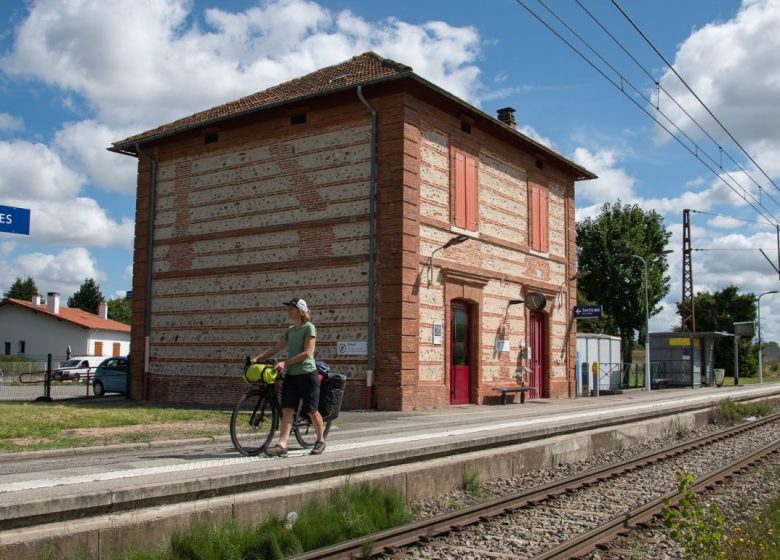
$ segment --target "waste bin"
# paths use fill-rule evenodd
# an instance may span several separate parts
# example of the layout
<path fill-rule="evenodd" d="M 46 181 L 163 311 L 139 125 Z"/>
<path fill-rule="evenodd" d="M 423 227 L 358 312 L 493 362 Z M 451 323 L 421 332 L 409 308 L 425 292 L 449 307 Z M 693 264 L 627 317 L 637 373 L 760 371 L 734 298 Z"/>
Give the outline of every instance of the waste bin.
<path fill-rule="evenodd" d="M 719 368 L 714 368 L 714 382 L 717 387 L 721 387 L 723 385 L 725 376 L 725 369 Z"/>

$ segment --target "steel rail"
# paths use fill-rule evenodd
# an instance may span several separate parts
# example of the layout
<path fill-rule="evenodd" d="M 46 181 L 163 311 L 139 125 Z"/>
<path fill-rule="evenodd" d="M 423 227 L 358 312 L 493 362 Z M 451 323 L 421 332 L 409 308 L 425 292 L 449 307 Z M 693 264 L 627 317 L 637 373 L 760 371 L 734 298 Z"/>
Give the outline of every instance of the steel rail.
<path fill-rule="evenodd" d="M 408 524 L 314 550 L 295 556 L 295 560 L 352 559 L 362 558 L 418 542 L 424 542 L 442 534 L 484 521 L 501 514 L 512 513 L 526 506 L 535 504 L 611 478 L 719 441 L 776 421 L 780 419 L 780 412 L 763 418 L 709 434 L 656 451 L 651 451 L 628 460 L 607 465 L 515 493 L 500 497 L 456 511 L 443 513 Z"/>
<path fill-rule="evenodd" d="M 675 490 L 663 496 L 646 503 L 626 513 L 616 517 L 589 531 L 542 553 L 532 557 L 532 560 L 561 560 L 581 556 L 590 552 L 598 546 L 606 543 L 623 533 L 651 520 L 662 512 L 666 500 L 670 500 L 672 505 L 677 505 L 682 497 L 681 493 Z M 692 490 L 697 493 L 709 488 L 743 470 L 770 455 L 780 452 L 780 441 L 775 441 L 759 449 L 754 452 L 700 478 L 693 484 Z"/>

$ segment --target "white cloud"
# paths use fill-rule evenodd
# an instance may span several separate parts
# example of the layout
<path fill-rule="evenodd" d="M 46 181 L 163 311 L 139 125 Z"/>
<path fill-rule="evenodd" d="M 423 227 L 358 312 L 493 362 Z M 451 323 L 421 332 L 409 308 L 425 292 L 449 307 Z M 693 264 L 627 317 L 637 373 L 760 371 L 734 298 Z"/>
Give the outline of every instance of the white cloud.
<path fill-rule="evenodd" d="M 85 0 L 64 4 L 59 0 L 38 0 L 30 9 L 29 17 L 18 27 L 13 50 L 0 61 L 0 67 L 10 74 L 30 76 L 52 85 L 81 94 L 96 109 L 101 123 L 150 126 L 239 97 L 348 58 L 364 50 L 374 50 L 382 55 L 413 66 L 416 72 L 461 97 L 474 100 L 480 88 L 477 61 L 480 47 L 479 35 L 473 27 L 456 27 L 437 20 L 414 26 L 394 18 L 371 23 L 347 11 L 333 12 L 308 0 L 272 0 L 236 13 L 214 8 L 204 11 L 205 29 L 191 23 L 191 3 L 184 0 L 115 1 Z M 115 45 L 133 45 L 130 52 Z"/>
<path fill-rule="evenodd" d="M 555 146 L 551 139 L 542 135 L 535 130 L 532 126 L 528 125 L 523 125 L 518 127 L 518 131 L 522 133 L 536 141 L 552 149 L 555 149 Z"/>
<path fill-rule="evenodd" d="M 630 176 L 624 169 L 616 167 L 616 153 L 612 150 L 604 149 L 594 152 L 584 147 L 577 147 L 571 157 L 574 161 L 598 175 L 598 179 L 585 181 L 577 185 L 577 196 L 580 201 L 584 200 L 600 206 L 605 202 L 614 202 L 619 199 L 624 202 L 631 202 L 636 198 L 634 187 L 636 183 L 636 179 Z"/>
<path fill-rule="evenodd" d="M 77 290 L 86 278 L 92 278 L 99 282 L 103 281 L 106 277 L 105 273 L 99 269 L 94 257 L 85 248 L 69 248 L 54 254 L 38 252 L 25 254 L 15 257 L 9 262 L 0 261 L 3 265 L 0 269 L 0 285 L 9 287 L 16 277 L 32 276 L 40 292 L 44 294 L 51 291 L 60 293 L 64 301 Z"/>
<path fill-rule="evenodd" d="M 23 198 L 31 200 L 42 199 L 63 199 L 75 196 L 85 184 L 84 177 L 68 167 L 59 156 L 43 144 L 18 140 L 9 142 L 0 142 L 0 197 L 4 199 Z"/>
<path fill-rule="evenodd" d="M 24 121 L 20 118 L 15 116 L 8 113 L 0 113 L 0 131 L 19 131 L 24 129 Z"/>

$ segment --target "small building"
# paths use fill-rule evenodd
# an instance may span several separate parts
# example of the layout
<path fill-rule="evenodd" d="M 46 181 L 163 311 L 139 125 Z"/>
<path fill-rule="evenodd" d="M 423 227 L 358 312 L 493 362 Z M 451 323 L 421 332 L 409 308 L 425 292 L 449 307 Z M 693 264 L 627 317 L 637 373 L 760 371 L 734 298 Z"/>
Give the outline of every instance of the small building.
<path fill-rule="evenodd" d="M 41 358 L 50 353 L 56 357 L 64 357 L 69 346 L 73 356 L 95 356 L 106 357 L 128 354 L 130 350 L 131 332 L 130 326 L 107 318 L 107 305 L 102 302 L 98 316 L 79 309 L 60 305 L 60 295 L 56 293 L 48 293 L 46 304 L 41 304 L 37 293 L 31 302 L 10 298 L 0 301 L 0 340 L 3 344 L 3 354 Z"/>
<path fill-rule="evenodd" d="M 590 394 L 595 389 L 594 377 L 594 370 L 598 378 L 599 391 L 608 391 L 619 390 L 621 386 L 621 378 L 623 374 L 621 343 L 620 337 L 611 335 L 592 333 L 577 333 L 577 353 L 579 369 L 579 375 L 577 381 L 577 396 L 586 396 Z"/>
<path fill-rule="evenodd" d="M 659 333 L 650 333 L 650 340 L 652 381 L 655 386 L 661 379 L 661 384 L 670 387 L 697 387 L 714 384 L 715 340 L 725 335 L 719 332 L 661 332 Z"/>
<path fill-rule="evenodd" d="M 243 358 L 277 342 L 288 325 L 280 303 L 295 296 L 307 299 L 318 329 L 317 357 L 349 377 L 344 406 L 400 410 L 497 401 L 496 390 L 524 371 L 537 396 L 555 398 L 575 396 L 575 327 L 570 310 L 576 298 L 575 182 L 596 175 L 517 130 L 513 108 L 505 108 L 494 118 L 414 73 L 409 67 L 370 52 L 232 102 L 197 113 L 114 143 L 110 150 L 139 158 L 134 259 L 131 399 L 225 404 L 238 398 Z"/>

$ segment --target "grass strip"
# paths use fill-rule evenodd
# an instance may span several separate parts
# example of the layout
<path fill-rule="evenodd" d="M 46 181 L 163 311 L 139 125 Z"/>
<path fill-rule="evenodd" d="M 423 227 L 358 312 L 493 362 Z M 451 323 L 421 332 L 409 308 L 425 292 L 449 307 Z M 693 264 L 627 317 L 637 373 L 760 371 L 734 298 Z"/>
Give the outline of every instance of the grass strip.
<path fill-rule="evenodd" d="M 123 556 L 124 560 L 278 560 L 301 553 L 363 536 L 407 523 L 412 520 L 412 515 L 399 491 L 394 489 L 363 483 L 353 485 L 349 484 L 336 490 L 327 501 L 313 500 L 307 503 L 297 515 L 289 514 L 286 518 L 272 517 L 256 527 L 240 527 L 233 521 L 221 526 L 207 525 L 195 525 L 184 531 L 177 531 L 171 538 L 169 545 L 151 552 L 134 551 Z"/>
<path fill-rule="evenodd" d="M 725 399 L 718 402 L 714 412 L 716 424 L 734 425 L 744 421 L 750 417 L 761 417 L 769 415 L 772 412 L 773 408 L 769 403 L 755 402 L 738 403 L 730 399 Z"/>

